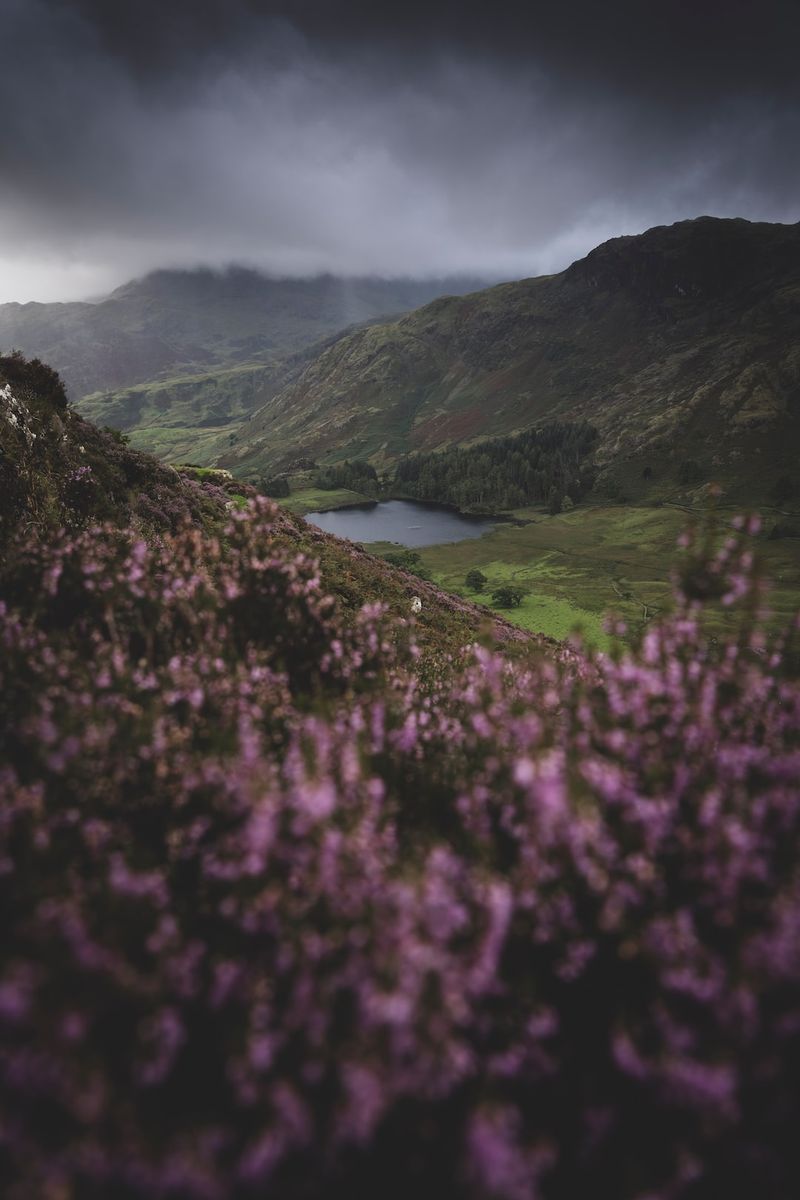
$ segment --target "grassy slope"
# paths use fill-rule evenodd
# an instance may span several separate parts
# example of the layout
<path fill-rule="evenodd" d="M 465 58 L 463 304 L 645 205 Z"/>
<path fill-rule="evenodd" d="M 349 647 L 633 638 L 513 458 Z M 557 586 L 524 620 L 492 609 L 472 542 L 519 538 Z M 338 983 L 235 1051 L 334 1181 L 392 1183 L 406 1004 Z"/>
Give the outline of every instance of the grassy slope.
<path fill-rule="evenodd" d="M 310 485 L 292 489 L 292 493 L 288 498 L 281 500 L 281 506 L 298 515 L 303 516 L 309 512 L 330 510 L 370 502 L 370 498 L 356 492 L 346 489 L 325 490 Z"/>
<path fill-rule="evenodd" d="M 345 611 L 354 612 L 365 603 L 383 603 L 397 619 L 413 620 L 421 647 L 428 653 L 457 653 L 461 647 L 480 638 L 501 643 L 509 649 L 525 653 L 527 649 L 540 643 L 510 619 L 510 614 L 490 612 L 473 597 L 463 598 L 387 564 L 372 552 L 376 547 L 365 548 L 322 532 L 295 515 L 283 509 L 280 528 L 282 535 L 319 560 L 323 586 L 336 596 Z M 416 619 L 411 617 L 411 601 L 416 595 L 422 599 L 422 611 Z"/>
<path fill-rule="evenodd" d="M 64 526 L 75 529 L 99 519 L 137 527 L 145 537 L 159 537 L 189 518 L 213 534 L 219 534 L 227 518 L 227 507 L 239 507 L 255 494 L 252 488 L 203 470 L 181 473 L 130 447 L 69 409 L 55 405 L 23 387 L 8 388 L 0 375 L 0 489 L 4 497 L 0 513 L 0 567 L 14 538 L 23 531 L 23 548 L 31 538 Z M 352 615 L 364 604 L 382 602 L 397 619 L 411 619 L 411 598 L 420 593 L 425 603 L 416 627 L 426 661 L 453 652 L 479 637 L 500 641 L 523 652 L 535 642 L 502 618 L 493 621 L 474 603 L 466 603 L 389 566 L 360 548 L 318 531 L 291 513 L 279 510 L 275 535 L 294 549 L 319 559 L 322 588 L 334 595 L 345 612 Z"/>
<path fill-rule="evenodd" d="M 683 518 L 674 511 L 585 507 L 555 518 L 536 510 L 522 510 L 518 515 L 531 521 L 523 526 L 499 525 L 494 532 L 475 541 L 423 549 L 422 559 L 440 585 L 467 595 L 463 580 L 471 567 L 478 567 L 489 579 L 484 597 L 488 603 L 493 588 L 508 581 L 519 585 L 527 591 L 522 605 L 507 615 L 522 627 L 563 639 L 578 628 L 589 642 L 603 647 L 608 643 L 603 630 L 603 616 L 613 608 L 637 625 L 643 616 L 642 604 L 647 603 L 651 611 L 668 600 L 668 571 Z"/>
<path fill-rule="evenodd" d="M 230 447 L 251 412 L 277 391 L 290 369 L 286 359 L 277 357 L 270 363 L 245 363 L 211 372 L 165 378 L 109 393 L 98 392 L 85 397 L 77 407 L 88 419 L 126 431 L 136 447 L 174 461 L 186 459 L 205 464 L 214 462 Z"/>

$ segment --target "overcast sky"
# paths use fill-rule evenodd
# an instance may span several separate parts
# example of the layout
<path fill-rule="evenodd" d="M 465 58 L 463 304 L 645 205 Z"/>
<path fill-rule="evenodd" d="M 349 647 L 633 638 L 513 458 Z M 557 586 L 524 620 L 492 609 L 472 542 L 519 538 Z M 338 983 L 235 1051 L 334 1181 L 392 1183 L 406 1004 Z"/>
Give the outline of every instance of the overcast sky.
<path fill-rule="evenodd" d="M 367 273 L 415 275 L 464 272 L 511 278 L 559 269 L 607 237 L 706 213 L 791 222 L 800 220 L 800 88 L 797 61 L 800 5 L 794 0 L 691 0 L 656 4 L 641 0 L 455 3 L 387 0 L 0 0 L 0 300 L 67 299 L 95 295 L 157 266 L 243 263 L 278 274 Z"/>

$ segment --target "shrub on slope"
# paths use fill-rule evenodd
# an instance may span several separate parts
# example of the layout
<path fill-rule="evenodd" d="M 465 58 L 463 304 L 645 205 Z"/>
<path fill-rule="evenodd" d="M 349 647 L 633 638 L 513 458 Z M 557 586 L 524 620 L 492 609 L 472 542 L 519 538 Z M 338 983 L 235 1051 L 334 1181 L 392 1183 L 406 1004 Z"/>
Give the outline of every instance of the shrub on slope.
<path fill-rule="evenodd" d="M 371 607 L 345 625 L 320 587 L 315 564 L 274 539 L 272 508 L 260 502 L 232 520 L 223 541 L 200 546 L 191 526 L 150 547 L 135 534 L 104 526 L 13 551 L 0 583 L 0 901 L 5 917 L 0 959 L 0 1181 L 9 1200 L 186 1197 L 441 1196 L 506 1200 L 797 1195 L 799 1182 L 797 1073 L 800 1055 L 800 750 L 800 688 L 782 676 L 781 653 L 746 619 L 737 642 L 712 650 L 700 633 L 701 595 L 722 592 L 746 612 L 756 603 L 744 534 L 733 536 L 715 563 L 689 557 L 674 617 L 650 629 L 638 650 L 595 661 L 565 651 L 517 663 L 478 647 L 422 683 L 408 629 Z"/>

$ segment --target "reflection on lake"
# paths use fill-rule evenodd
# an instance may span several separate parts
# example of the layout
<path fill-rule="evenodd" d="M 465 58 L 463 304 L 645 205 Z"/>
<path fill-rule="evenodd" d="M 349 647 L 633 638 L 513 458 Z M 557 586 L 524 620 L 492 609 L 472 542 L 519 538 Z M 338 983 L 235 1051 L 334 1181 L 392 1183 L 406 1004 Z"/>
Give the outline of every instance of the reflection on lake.
<path fill-rule="evenodd" d="M 494 527 L 495 522 L 489 518 L 467 516 L 458 512 L 435 505 L 403 500 L 391 500 L 374 504 L 306 514 L 306 520 L 328 533 L 359 542 L 395 542 L 407 547 L 419 547 L 476 538 Z"/>

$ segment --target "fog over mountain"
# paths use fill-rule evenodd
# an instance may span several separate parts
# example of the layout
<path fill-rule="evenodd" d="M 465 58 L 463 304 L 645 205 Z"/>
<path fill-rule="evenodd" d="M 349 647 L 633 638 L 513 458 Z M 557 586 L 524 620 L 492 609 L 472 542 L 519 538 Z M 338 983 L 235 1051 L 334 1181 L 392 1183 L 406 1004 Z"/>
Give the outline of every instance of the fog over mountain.
<path fill-rule="evenodd" d="M 800 32 L 799 8 L 788 0 L 639 4 L 627 0 L 485 5 L 257 0 L 104 3 L 99 0 L 0 0 L 5 55 L 0 78 L 0 300 L 53 300 L 97 295 L 154 267 L 238 263 L 280 274 L 307 275 L 322 272 L 416 276 L 464 271 L 512 278 L 560 269 L 605 238 L 704 213 L 789 222 L 800 219 L 800 91 L 794 58 Z"/>

